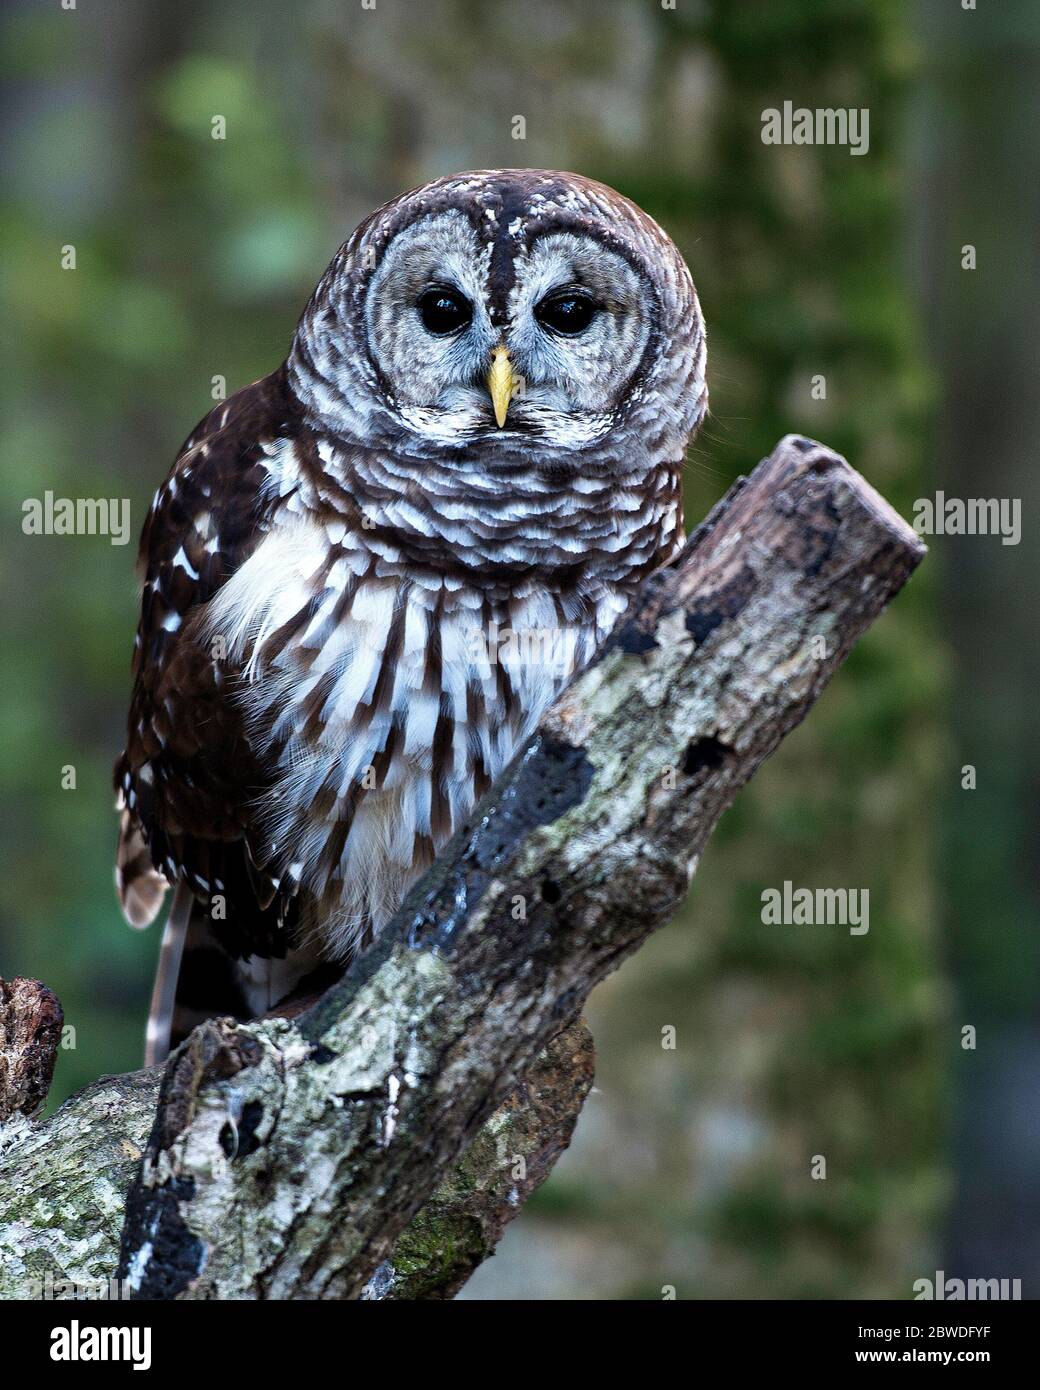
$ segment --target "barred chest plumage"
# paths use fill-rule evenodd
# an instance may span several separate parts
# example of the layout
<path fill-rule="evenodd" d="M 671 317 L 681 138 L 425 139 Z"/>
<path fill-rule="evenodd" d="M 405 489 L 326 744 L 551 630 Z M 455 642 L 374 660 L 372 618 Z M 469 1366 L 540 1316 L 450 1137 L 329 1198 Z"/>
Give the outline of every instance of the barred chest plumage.
<path fill-rule="evenodd" d="M 278 497 L 266 536 L 208 606 L 205 640 L 241 674 L 237 689 L 252 742 L 269 749 L 276 771 L 254 810 L 254 855 L 284 897 L 298 900 L 297 943 L 326 959 L 344 959 L 385 924 L 413 880 L 429 865 L 574 671 L 586 663 L 626 606 L 634 579 L 650 561 L 664 559 L 679 530 L 675 489 L 644 490 L 630 508 L 612 483 L 609 522 L 595 485 L 565 517 L 558 496 L 520 468 L 510 479 L 508 515 L 475 527 L 453 515 L 448 477 L 431 462 L 421 495 L 377 487 L 379 460 L 368 459 L 361 477 L 353 460 L 349 491 L 336 485 L 346 466 L 333 445 L 322 442 L 308 456 L 292 441 L 268 448 L 269 491 Z M 472 488 L 472 480 L 454 478 L 455 487 Z"/>

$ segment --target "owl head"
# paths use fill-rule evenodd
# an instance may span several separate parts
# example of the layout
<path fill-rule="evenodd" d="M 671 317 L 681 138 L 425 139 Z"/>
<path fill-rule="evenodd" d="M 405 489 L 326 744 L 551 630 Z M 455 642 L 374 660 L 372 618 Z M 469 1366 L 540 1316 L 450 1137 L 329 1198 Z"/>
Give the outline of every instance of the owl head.
<path fill-rule="evenodd" d="M 616 191 L 579 175 L 535 170 L 486 170 L 446 177 L 399 196 L 373 213 L 341 248 L 323 276 L 298 326 L 288 364 L 290 385 L 314 423 L 341 440 L 417 458 L 451 458 L 492 471 L 520 455 L 571 473 L 592 457 L 678 463 L 706 407 L 704 326 L 690 273 L 672 241 L 650 217 Z"/>

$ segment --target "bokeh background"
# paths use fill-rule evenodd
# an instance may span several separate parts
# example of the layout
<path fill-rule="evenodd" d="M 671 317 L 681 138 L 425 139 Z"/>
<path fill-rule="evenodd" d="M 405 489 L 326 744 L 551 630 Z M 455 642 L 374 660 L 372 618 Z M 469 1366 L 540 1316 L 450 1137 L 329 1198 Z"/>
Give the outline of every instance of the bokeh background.
<path fill-rule="evenodd" d="M 967 10 L 952 0 L 597 0 L 389 0 L 340 2 L 82 0 L 23 3 L 8 4 L 0 32 L 9 72 L 3 103 L 0 599 L 2 606 L 0 974 L 40 976 L 61 995 L 76 1044 L 60 1054 L 55 1101 L 104 1072 L 136 1066 L 158 935 L 126 929 L 113 900 L 111 764 L 121 744 L 136 607 L 133 552 L 150 497 L 221 376 L 231 391 L 273 368 L 327 259 L 366 211 L 405 188 L 458 168 L 523 165 L 575 169 L 615 185 L 663 222 L 689 260 L 708 321 L 712 417 L 689 456 L 687 506 L 692 523 L 787 430 L 812 434 L 840 450 L 908 516 L 921 495 L 1021 497 L 1025 535 L 1014 549 L 991 537 L 937 538 L 922 570 L 720 825 L 680 918 L 596 991 L 588 1008 L 599 1051 L 598 1077 L 571 1150 L 463 1295 L 472 1298 L 656 1298 L 671 1284 L 680 1298 L 907 1297 L 921 1276 L 1021 1277 L 1026 1297 L 1040 1294 L 1040 1075 L 1036 689 L 1037 313 L 1040 285 L 1040 12 L 1025 0 Z M 783 883 L 870 888 L 870 934 L 760 924 L 760 893 Z M 761 112 L 790 98 L 796 105 L 870 108 L 870 152 L 761 144 Z M 132 542 L 21 534 L 22 503 L 49 488 L 58 496 L 131 498 Z M 961 269 L 966 243 L 977 246 L 978 269 Z M 826 1181 L 809 1177 L 816 1154 L 827 1157 Z M 663 1026 L 677 1028 L 676 1050 L 661 1049 Z M 963 765 L 977 768 L 977 789 L 962 789 Z"/>

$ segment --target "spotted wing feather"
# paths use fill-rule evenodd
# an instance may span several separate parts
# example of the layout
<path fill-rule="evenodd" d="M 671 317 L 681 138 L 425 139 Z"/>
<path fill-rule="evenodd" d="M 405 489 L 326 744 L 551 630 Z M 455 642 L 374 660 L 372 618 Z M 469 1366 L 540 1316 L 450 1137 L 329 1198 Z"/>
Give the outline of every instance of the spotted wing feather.
<path fill-rule="evenodd" d="M 218 916 L 220 943 L 233 955 L 284 953 L 283 932 L 272 880 L 253 863 L 250 847 L 250 806 L 270 780 L 265 757 L 251 746 L 234 693 L 240 674 L 201 630 L 204 607 L 249 556 L 265 534 L 269 511 L 264 495 L 266 449 L 296 428 L 280 371 L 237 393 L 213 410 L 186 441 L 168 477 L 158 491 L 142 532 L 139 561 L 143 576 L 141 612 L 132 665 L 134 681 L 126 747 L 114 770 L 121 817 L 116 879 L 124 914 L 134 926 L 145 926 L 159 910 L 168 883 L 182 878 L 207 906 L 217 894 L 226 903 L 226 917 Z"/>

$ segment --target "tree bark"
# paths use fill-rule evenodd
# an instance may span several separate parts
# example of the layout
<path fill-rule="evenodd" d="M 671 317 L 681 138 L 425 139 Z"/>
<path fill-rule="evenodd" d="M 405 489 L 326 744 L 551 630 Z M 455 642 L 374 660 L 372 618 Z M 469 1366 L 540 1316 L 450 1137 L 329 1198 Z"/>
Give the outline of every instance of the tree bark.
<path fill-rule="evenodd" d="M 97 1249 L 110 1248 L 128 1172 L 114 1152 L 146 1151 L 126 1201 L 120 1272 L 138 1298 L 345 1298 L 449 1294 L 493 1244 L 514 1188 L 499 1172 L 482 1207 L 463 1152 L 516 1085 L 560 1032 L 578 1013 L 590 989 L 674 914 L 711 830 L 740 787 L 810 707 L 853 643 L 901 587 L 925 552 L 915 533 L 844 461 L 818 444 L 791 435 L 718 505 L 671 566 L 653 575 L 592 665 L 570 685 L 370 951 L 315 1007 L 294 1020 L 214 1021 L 197 1030 L 166 1065 L 147 1143 L 143 1143 L 155 1080 L 147 1074 L 100 1082 L 68 1103 L 48 1125 L 18 1139 L 0 1167 L 0 1254 L 14 1244 L 23 1272 L 76 1253 L 72 1223 L 43 1224 L 41 1170 L 53 1197 L 85 1183 L 112 1214 L 104 1236 L 94 1227 Z M 462 1191 L 492 1216 L 470 1249 L 460 1242 L 424 1287 L 430 1249 L 410 1266 L 405 1227 L 450 1205 L 455 1164 Z M 552 1162 L 553 1144 L 528 1149 Z M 494 1147 L 501 1169 L 510 1157 Z"/>
<path fill-rule="evenodd" d="M 0 1299 L 38 1297 L 45 1289 L 56 1300 L 81 1298 L 87 1290 L 107 1289 L 115 1274 L 125 1209 L 154 1120 L 163 1067 L 155 1067 L 120 1076 L 106 1077 L 72 1097 L 44 1126 L 33 1127 L 24 1112 L 13 1108 L 6 1123 L 0 1122 Z M 364 1296 L 390 1300 L 450 1298 L 495 1247 L 504 1230 L 568 1144 L 593 1078 L 593 1042 L 583 1019 L 556 1036 L 525 1077 L 490 1118 L 455 1166 L 401 1234 L 390 1259 L 376 1271 Z M 0 1016 L 9 1032 L 23 1027 L 24 1009 L 41 985 L 16 979 L 8 989 L 0 980 Z M 59 1033 L 49 1040 L 51 1072 Z"/>
<path fill-rule="evenodd" d="M 31 1118 L 43 1107 L 50 1087 L 63 1023 L 63 1012 L 56 996 L 38 981 L 19 978 L 8 984 L 0 979 L 0 1125 L 16 1114 Z"/>

